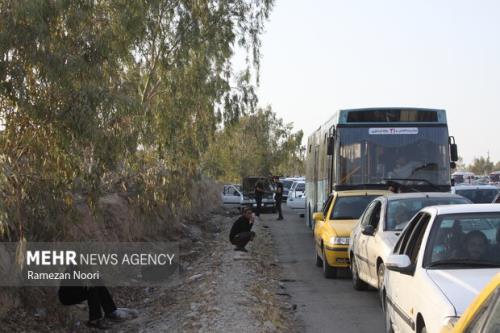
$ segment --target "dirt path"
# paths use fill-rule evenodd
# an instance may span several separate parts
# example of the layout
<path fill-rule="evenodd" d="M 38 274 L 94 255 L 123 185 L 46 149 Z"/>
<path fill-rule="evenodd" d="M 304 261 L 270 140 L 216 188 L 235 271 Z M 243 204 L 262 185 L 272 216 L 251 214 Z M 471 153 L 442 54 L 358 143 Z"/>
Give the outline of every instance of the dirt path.
<path fill-rule="evenodd" d="M 184 270 L 181 275 L 181 282 L 174 288 L 158 288 L 148 291 L 150 295 L 142 306 L 138 306 L 141 316 L 134 320 L 116 326 L 111 332 L 265 332 L 293 332 L 295 327 L 293 317 L 295 306 L 286 302 L 289 297 L 284 289 L 284 285 L 280 281 L 280 271 L 274 257 L 272 240 L 267 224 L 271 217 L 263 217 L 255 226 L 257 237 L 247 246 L 249 253 L 235 252 L 227 240 L 230 226 L 236 217 L 219 216 L 213 216 L 213 221 L 220 231 L 214 234 L 206 234 L 191 247 L 185 249 L 185 257 Z"/>
<path fill-rule="evenodd" d="M 293 318 L 296 306 L 287 303 L 290 297 L 280 279 L 280 269 L 275 258 L 272 237 L 270 233 L 270 223 L 275 223 L 274 216 L 264 215 L 254 228 L 258 236 L 247 246 L 249 253 L 235 252 L 228 240 L 229 229 L 237 216 L 224 212 L 218 212 L 205 221 L 197 222 L 184 226 L 185 236 L 181 242 L 181 269 L 180 278 L 167 286 L 151 288 L 111 288 L 117 305 L 137 309 L 140 314 L 138 318 L 118 324 L 114 324 L 109 333 L 142 332 L 293 332 L 297 326 Z M 85 324 L 88 314 L 86 303 L 73 306 L 61 306 L 57 300 L 57 288 L 53 288 L 53 296 L 49 293 L 47 301 L 53 300 L 52 308 L 28 309 L 19 308 L 14 311 L 2 322 L 0 331 L 19 332 L 75 332 L 103 332 L 87 328 Z"/>

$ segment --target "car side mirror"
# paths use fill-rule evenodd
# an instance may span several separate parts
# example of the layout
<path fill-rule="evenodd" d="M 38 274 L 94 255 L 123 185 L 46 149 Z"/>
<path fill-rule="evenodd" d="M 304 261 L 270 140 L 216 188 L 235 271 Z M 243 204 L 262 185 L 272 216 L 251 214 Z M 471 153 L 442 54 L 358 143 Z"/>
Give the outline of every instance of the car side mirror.
<path fill-rule="evenodd" d="M 459 157 L 458 156 L 458 150 L 457 145 L 453 136 L 450 136 L 449 139 L 450 157 L 451 161 L 454 162 L 458 161 Z"/>
<path fill-rule="evenodd" d="M 297 197 L 298 198 L 302 198 L 302 194 L 298 194 Z"/>
<path fill-rule="evenodd" d="M 324 220 L 324 216 L 322 212 L 317 212 L 315 213 L 314 213 L 312 217 L 315 222 L 319 221 L 323 221 Z"/>
<path fill-rule="evenodd" d="M 386 258 L 385 266 L 388 270 L 398 272 L 405 274 L 409 274 L 412 270 L 412 264 L 410 258 L 406 255 L 389 255 L 387 259 Z"/>
<path fill-rule="evenodd" d="M 367 225 L 362 227 L 362 234 L 365 235 L 369 236 L 373 236 L 375 231 L 374 227 L 371 225 Z"/>
<path fill-rule="evenodd" d="M 334 144 L 335 144 L 334 140 L 335 140 L 333 136 L 329 136 L 327 140 L 327 155 L 329 156 L 333 156 L 334 154 Z"/>

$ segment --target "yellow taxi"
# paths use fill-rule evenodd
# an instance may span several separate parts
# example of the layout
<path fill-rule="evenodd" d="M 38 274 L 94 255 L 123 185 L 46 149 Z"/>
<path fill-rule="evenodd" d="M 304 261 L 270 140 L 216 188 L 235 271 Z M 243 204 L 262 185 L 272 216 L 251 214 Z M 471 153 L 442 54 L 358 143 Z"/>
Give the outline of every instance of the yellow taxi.
<path fill-rule="evenodd" d="M 349 190 L 335 192 L 330 196 L 325 204 L 322 212 L 317 212 L 313 214 L 314 226 L 314 234 L 316 258 L 316 265 L 323 268 L 323 273 L 326 278 L 336 278 L 339 269 L 348 268 L 349 266 L 348 248 L 350 240 L 350 235 L 352 230 L 365 209 L 372 200 L 379 196 L 390 193 L 389 191 L 383 190 Z"/>
<path fill-rule="evenodd" d="M 457 333 L 474 332 L 481 333 L 500 332 L 500 273 L 497 273 L 489 283 L 474 300 L 456 323 L 453 328 L 448 327 L 442 330 L 441 333 Z"/>

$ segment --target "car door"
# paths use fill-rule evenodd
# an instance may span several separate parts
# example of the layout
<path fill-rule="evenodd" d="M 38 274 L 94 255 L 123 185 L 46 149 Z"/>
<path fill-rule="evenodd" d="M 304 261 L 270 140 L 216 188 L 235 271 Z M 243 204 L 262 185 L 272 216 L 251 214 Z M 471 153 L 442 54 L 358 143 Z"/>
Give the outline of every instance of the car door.
<path fill-rule="evenodd" d="M 325 224 L 328 219 L 328 213 L 331 205 L 334 200 L 335 195 L 330 195 L 327 200 L 323 205 L 322 211 L 324 218 L 324 220 L 315 222 L 313 220 L 313 226 L 315 242 L 316 249 L 318 254 L 321 256 L 321 244 L 322 234 L 325 227 Z"/>
<path fill-rule="evenodd" d="M 236 208 L 240 206 L 241 193 L 237 190 L 235 186 L 231 185 L 225 185 L 223 191 L 223 203 L 224 207 L 229 208 Z"/>
<path fill-rule="evenodd" d="M 297 182 L 294 181 L 291 186 L 288 193 L 288 198 L 293 198 L 295 197 L 294 194 L 297 183 Z"/>
<path fill-rule="evenodd" d="M 374 209 L 376 206 L 376 201 L 372 201 L 367 208 L 360 220 L 360 224 L 356 227 L 355 232 L 353 239 L 354 244 L 353 249 L 354 254 L 357 265 L 358 273 L 362 280 L 367 281 L 369 271 L 368 266 L 367 251 L 366 247 L 367 243 L 367 239 L 371 236 L 364 235 L 362 232 L 365 227 L 370 224 L 370 221 L 373 214 Z"/>
<path fill-rule="evenodd" d="M 395 326 L 395 332 L 414 332 L 416 328 L 415 313 L 416 315 L 416 304 L 420 298 L 418 284 L 417 262 L 426 229 L 431 219 L 431 215 L 425 212 L 421 212 L 412 221 L 413 223 L 406 229 L 401 242 L 396 246 L 397 254 L 405 254 L 410 258 L 411 268 L 408 272 L 398 272 L 392 271 L 390 280 L 391 288 L 390 294 L 393 312 L 392 319 Z"/>
<path fill-rule="evenodd" d="M 380 223 L 381 217 L 382 206 L 382 202 L 377 199 L 374 203 L 374 207 L 372 213 L 367 224 L 372 226 L 374 231 L 373 235 L 365 237 L 366 241 L 364 247 L 365 254 L 367 262 L 366 261 L 368 279 L 371 284 L 376 285 L 378 284 L 377 271 L 377 259 L 379 254 L 379 250 L 378 239 L 376 237 Z"/>

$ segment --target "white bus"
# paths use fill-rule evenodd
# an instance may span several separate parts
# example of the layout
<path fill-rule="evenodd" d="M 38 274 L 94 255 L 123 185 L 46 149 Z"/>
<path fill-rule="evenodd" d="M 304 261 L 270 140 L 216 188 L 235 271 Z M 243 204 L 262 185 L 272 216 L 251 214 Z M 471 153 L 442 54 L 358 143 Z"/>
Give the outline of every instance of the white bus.
<path fill-rule="evenodd" d="M 306 213 L 306 223 L 312 227 L 312 213 L 320 210 L 331 191 L 354 189 L 387 189 L 389 184 L 395 184 L 402 192 L 419 191 L 450 191 L 451 181 L 450 169 L 456 167 L 454 162 L 458 159 L 457 148 L 453 137 L 449 137 L 445 110 L 413 108 L 364 108 L 339 111 L 309 136 L 306 149 L 306 190 L 307 194 Z"/>

